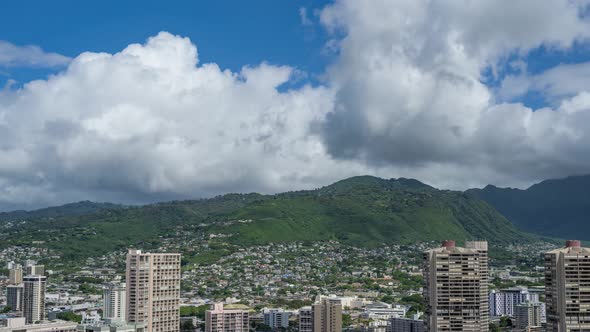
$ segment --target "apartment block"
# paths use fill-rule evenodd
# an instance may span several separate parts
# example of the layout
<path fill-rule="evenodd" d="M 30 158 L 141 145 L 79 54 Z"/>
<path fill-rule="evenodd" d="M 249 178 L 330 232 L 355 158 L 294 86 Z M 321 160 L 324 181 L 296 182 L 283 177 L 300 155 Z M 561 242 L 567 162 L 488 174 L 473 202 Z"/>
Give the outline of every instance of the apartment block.
<path fill-rule="evenodd" d="M 528 302 L 539 302 L 539 293 L 529 291 L 527 287 L 513 287 L 515 288 L 510 288 L 498 290 L 492 290 L 489 294 L 489 299 L 490 315 L 495 317 L 504 316 L 508 316 L 515 317 L 515 309 L 517 305 Z"/>
<path fill-rule="evenodd" d="M 289 321 L 290 313 L 282 309 L 266 309 L 263 313 L 264 324 L 271 327 L 274 330 L 281 328 L 287 328 L 289 325 Z"/>
<path fill-rule="evenodd" d="M 526 303 L 522 303 L 516 306 L 515 317 L 515 326 L 518 331 L 527 331 L 533 328 L 540 328 L 542 324 L 541 319 L 541 303 L 527 302 Z"/>
<path fill-rule="evenodd" d="M 14 285 L 23 283 L 23 275 L 24 275 L 22 267 L 20 265 L 16 265 L 11 269 L 9 271 L 9 283 Z"/>
<path fill-rule="evenodd" d="M 424 296 L 426 304 L 426 322 L 427 330 L 432 332 L 449 331 L 479 332 L 488 330 L 489 326 L 488 281 L 488 266 L 487 241 L 467 241 L 465 248 L 457 247 L 455 241 L 448 240 L 443 242 L 440 248 L 429 250 L 424 253 Z"/>
<path fill-rule="evenodd" d="M 7 305 L 10 307 L 13 312 L 23 312 L 24 291 L 24 287 L 23 283 L 18 285 L 8 285 L 6 288 Z"/>
<path fill-rule="evenodd" d="M 45 266 L 43 265 L 39 265 L 33 264 L 35 265 L 30 265 L 26 266 L 26 274 L 29 275 L 44 275 L 45 273 Z"/>
<path fill-rule="evenodd" d="M 105 319 L 117 319 L 126 320 L 126 283 L 112 283 L 105 286 L 103 290 L 103 313 L 102 317 Z"/>
<path fill-rule="evenodd" d="M 180 322 L 179 318 L 180 286 L 181 270 L 180 266 L 181 260 L 181 255 L 176 253 L 143 253 L 139 250 L 129 250 L 127 257 L 126 281 L 127 285 L 126 302 L 126 311 L 127 321 L 132 324 L 144 324 L 148 332 L 174 332 L 179 331 Z"/>
<path fill-rule="evenodd" d="M 27 276 L 23 278 L 24 287 L 23 294 L 23 314 L 28 325 L 43 320 L 45 316 L 45 300 L 46 278 L 45 276 L 34 275 L 32 276 Z"/>
<path fill-rule="evenodd" d="M 312 310 L 313 332 L 342 332 L 342 305 L 340 299 L 328 298 L 322 298 L 319 302 L 312 305 Z"/>
<path fill-rule="evenodd" d="M 249 332 L 249 310 L 242 308 L 224 308 L 223 303 L 214 303 L 212 309 L 206 311 L 205 320 L 205 332 Z"/>
<path fill-rule="evenodd" d="M 425 332 L 425 325 L 423 320 L 414 319 L 410 318 L 394 317 L 389 320 L 387 327 L 386 332 Z"/>
<path fill-rule="evenodd" d="M 298 323 L 299 328 L 299 332 L 313 332 L 313 311 L 311 307 L 304 307 L 299 310 Z"/>
<path fill-rule="evenodd" d="M 566 242 L 565 247 L 547 252 L 544 256 L 545 264 L 545 288 L 546 296 L 547 332 L 590 331 L 590 249 L 581 246 L 580 240 L 570 240 Z"/>

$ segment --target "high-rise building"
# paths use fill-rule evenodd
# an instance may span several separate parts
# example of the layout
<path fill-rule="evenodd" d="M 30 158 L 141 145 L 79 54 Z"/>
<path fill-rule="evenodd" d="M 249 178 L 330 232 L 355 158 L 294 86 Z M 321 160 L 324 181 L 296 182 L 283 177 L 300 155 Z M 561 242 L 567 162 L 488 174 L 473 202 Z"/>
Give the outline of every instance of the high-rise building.
<path fill-rule="evenodd" d="M 426 304 L 426 324 L 428 331 L 434 332 L 447 331 L 455 331 L 472 332 L 487 331 L 489 327 L 487 241 L 468 241 L 465 248 L 455 246 L 455 241 L 448 240 L 443 242 L 442 247 L 426 251 L 424 255 L 424 296 Z"/>
<path fill-rule="evenodd" d="M 408 318 L 398 317 L 394 317 L 389 319 L 387 325 L 386 332 L 425 332 L 425 325 L 423 320 Z"/>
<path fill-rule="evenodd" d="M 127 322 L 134 324 L 145 324 L 147 332 L 174 332 L 179 331 L 180 323 L 179 319 L 180 289 L 181 267 L 180 269 L 181 258 L 180 254 L 172 253 L 143 253 L 139 250 L 129 250 L 127 257 L 126 282 L 127 286 L 126 306 Z"/>
<path fill-rule="evenodd" d="M 117 319 L 126 320 L 126 287 L 125 283 L 112 283 L 105 286 L 103 290 L 103 319 Z"/>
<path fill-rule="evenodd" d="M 529 291 L 527 287 L 516 287 L 490 291 L 489 296 L 490 315 L 495 317 L 506 316 L 514 317 L 515 313 L 515 307 L 521 303 L 532 302 L 539 302 L 539 293 L 535 292 Z"/>
<path fill-rule="evenodd" d="M 34 276 L 27 276 L 23 278 L 24 285 L 23 298 L 23 314 L 26 319 L 27 324 L 32 324 L 38 321 L 43 321 L 45 314 L 45 299 L 46 277 L 44 276 L 32 275 Z"/>
<path fill-rule="evenodd" d="M 320 301 L 312 305 L 313 332 L 342 332 L 342 307 L 340 299 L 328 298 L 322 298 Z"/>
<path fill-rule="evenodd" d="M 299 310 L 298 323 L 298 331 L 301 332 L 313 332 L 313 311 L 311 307 L 304 307 Z"/>
<path fill-rule="evenodd" d="M 590 331 L 590 248 L 581 247 L 580 240 L 568 240 L 564 248 L 548 251 L 545 255 L 545 281 L 547 324 L 547 332 L 582 331 Z"/>
<path fill-rule="evenodd" d="M 11 309 L 12 311 L 17 312 L 23 312 L 24 287 L 23 283 L 18 285 L 8 285 L 6 288 L 7 304 Z"/>
<path fill-rule="evenodd" d="M 515 323 L 517 330 L 522 331 L 527 331 L 531 328 L 541 327 L 541 303 L 525 302 L 527 303 L 522 303 L 516 306 L 515 311 Z"/>
<path fill-rule="evenodd" d="M 23 270 L 21 266 L 20 265 L 16 265 L 11 269 L 9 271 L 9 283 L 14 285 L 23 283 Z"/>
<path fill-rule="evenodd" d="M 268 309 L 263 311 L 264 324 L 271 327 L 274 330 L 281 328 L 287 328 L 289 325 L 289 319 L 290 313 L 282 309 Z"/>
<path fill-rule="evenodd" d="M 205 320 L 205 332 L 249 332 L 249 311 L 242 308 L 224 308 L 223 303 L 214 303 L 212 309 L 206 311 Z"/>
<path fill-rule="evenodd" d="M 26 274 L 29 275 L 44 275 L 45 273 L 45 269 L 44 265 L 33 265 L 35 264 L 26 266 Z"/>

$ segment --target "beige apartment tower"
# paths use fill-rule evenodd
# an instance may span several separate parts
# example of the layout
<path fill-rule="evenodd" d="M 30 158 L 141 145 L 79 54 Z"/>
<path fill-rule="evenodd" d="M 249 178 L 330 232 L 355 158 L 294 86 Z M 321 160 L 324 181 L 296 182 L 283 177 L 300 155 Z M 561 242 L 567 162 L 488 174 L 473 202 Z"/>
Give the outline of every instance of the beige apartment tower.
<path fill-rule="evenodd" d="M 134 324 L 145 324 L 147 332 L 179 332 L 179 307 L 180 301 L 181 255 L 174 253 L 143 253 L 139 250 L 129 250 L 127 257 L 126 282 L 127 287 L 126 302 L 127 322 Z"/>
<path fill-rule="evenodd" d="M 342 305 L 340 299 L 322 298 L 319 302 L 312 305 L 313 332 L 342 332 Z"/>
<path fill-rule="evenodd" d="M 24 285 L 23 296 L 23 316 L 25 317 L 27 325 L 43 320 L 45 316 L 45 300 L 46 280 L 45 276 L 34 275 L 32 276 L 27 276 L 23 278 Z"/>
<path fill-rule="evenodd" d="M 212 309 L 206 311 L 205 320 L 205 332 L 249 332 L 249 310 L 238 308 L 224 308 L 223 303 L 214 303 Z"/>
<path fill-rule="evenodd" d="M 545 281 L 547 324 L 547 332 L 590 332 L 590 248 L 581 247 L 580 240 L 568 240 L 564 248 L 548 251 L 545 255 Z"/>
<path fill-rule="evenodd" d="M 528 331 L 533 328 L 541 328 L 541 318 L 542 312 L 541 303 L 526 302 L 515 306 L 515 323 L 517 331 Z"/>
<path fill-rule="evenodd" d="M 105 286 L 103 290 L 103 313 L 102 317 L 105 319 L 115 319 L 126 320 L 126 284 L 122 283 L 114 282 L 116 283 L 111 283 Z"/>
<path fill-rule="evenodd" d="M 21 284 L 23 281 L 23 271 L 22 267 L 19 265 L 9 270 L 9 284 L 16 285 Z"/>
<path fill-rule="evenodd" d="M 426 323 L 427 331 L 433 332 L 450 331 L 476 332 L 487 331 L 489 327 L 488 280 L 488 265 L 487 242 L 483 241 L 468 241 L 464 248 L 455 246 L 455 241 L 446 240 L 440 248 L 429 250 L 424 253 L 424 295 L 426 307 Z"/>

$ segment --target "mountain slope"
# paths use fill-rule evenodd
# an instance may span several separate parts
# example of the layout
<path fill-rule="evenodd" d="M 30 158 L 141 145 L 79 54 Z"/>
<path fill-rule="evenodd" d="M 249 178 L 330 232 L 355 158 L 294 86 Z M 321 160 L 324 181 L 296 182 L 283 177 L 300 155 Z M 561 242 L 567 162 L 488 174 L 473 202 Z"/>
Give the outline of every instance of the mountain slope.
<path fill-rule="evenodd" d="M 490 185 L 482 189 L 469 189 L 468 193 L 489 203 L 521 229 L 541 235 L 564 238 L 579 238 L 590 241 L 590 223 L 588 219 L 590 215 L 590 175 L 586 176 L 575 176 L 562 179 L 548 180 L 536 184 L 525 190 L 506 188 L 500 188 Z"/>
<path fill-rule="evenodd" d="M 79 202 L 66 204 L 61 206 L 44 208 L 30 211 L 19 210 L 8 212 L 0 212 L 0 222 L 17 221 L 33 219 L 54 218 L 83 215 L 88 214 L 107 209 L 116 209 L 122 207 L 121 205 L 109 203 L 100 203 L 88 201 L 81 201 Z"/>
<path fill-rule="evenodd" d="M 338 240 L 356 246 L 374 246 L 386 243 L 405 243 L 452 238 L 460 241 L 468 239 L 487 239 L 496 243 L 504 243 L 527 238 L 526 234 L 521 233 L 505 218 L 484 201 L 461 192 L 438 190 L 413 179 L 384 179 L 365 176 L 347 179 L 316 190 L 290 192 L 274 195 L 246 194 L 229 194 L 209 199 L 168 202 L 136 207 L 120 207 L 103 209 L 86 214 L 73 214 L 48 218 L 42 217 L 0 227 L 0 245 L 30 245 L 31 241 L 44 241 L 43 245 L 61 254 L 68 259 L 78 259 L 136 246 L 146 249 L 157 246 L 163 239 L 185 234 L 197 240 L 229 243 L 237 245 L 264 244 L 269 242 Z M 219 240 L 218 234 L 226 234 Z"/>
<path fill-rule="evenodd" d="M 230 214 L 230 218 L 240 220 L 251 220 L 251 222 L 233 224 L 228 227 L 216 227 L 217 231 L 234 234 L 235 241 L 245 244 L 263 243 L 271 241 L 312 240 L 323 240 L 330 239 L 343 241 L 351 244 L 370 246 L 382 243 L 407 243 L 415 241 L 438 240 L 449 238 L 468 239 L 484 238 L 497 242 L 510 242 L 522 236 L 511 223 L 483 201 L 459 192 L 437 190 L 418 181 L 405 179 L 387 180 L 371 177 L 354 177 L 317 190 L 281 194 L 245 207 Z"/>

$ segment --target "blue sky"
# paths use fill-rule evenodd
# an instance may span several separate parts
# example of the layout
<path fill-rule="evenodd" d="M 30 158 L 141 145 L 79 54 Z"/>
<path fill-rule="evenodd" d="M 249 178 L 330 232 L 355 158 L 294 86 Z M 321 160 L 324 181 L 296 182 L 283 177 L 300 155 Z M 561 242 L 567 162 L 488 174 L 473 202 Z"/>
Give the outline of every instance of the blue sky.
<path fill-rule="evenodd" d="M 53 52 L 72 57 L 86 51 L 115 53 L 132 43 L 143 43 L 148 37 L 164 31 L 188 37 L 198 45 L 200 62 L 215 62 L 222 67 L 237 71 L 244 65 L 255 64 L 265 61 L 274 64 L 287 64 L 309 73 L 320 73 L 331 58 L 321 51 L 326 40 L 324 30 L 316 25 L 312 27 L 302 25 L 299 8 L 305 8 L 309 18 L 315 20 L 314 11 L 322 8 L 329 1 L 307 0 L 262 0 L 254 2 L 235 0 L 203 1 L 123 1 L 105 0 L 80 3 L 75 1 L 5 1 L 0 3 L 0 40 L 5 40 L 17 45 L 37 45 L 47 52 Z M 2 70 L 9 73 L 11 78 L 23 82 L 47 74 L 47 69 L 14 68 Z"/>
<path fill-rule="evenodd" d="M 53 52 L 71 57 L 87 51 L 115 53 L 132 43 L 143 43 L 145 39 L 162 31 L 188 37 L 198 45 L 200 63 L 214 62 L 223 67 L 237 72 L 243 65 L 254 65 L 264 61 L 271 64 L 292 66 L 306 73 L 306 81 L 318 85 L 318 78 L 335 58 L 324 50 L 328 38 L 325 30 L 318 22 L 317 12 L 332 2 L 327 0 L 262 0 L 253 2 L 234 0 L 204 1 L 176 1 L 172 3 L 154 0 L 140 1 L 135 0 L 125 1 L 109 0 L 83 3 L 63 1 L 7 1 L 0 3 L 0 38 L 18 46 L 37 45 L 47 52 Z M 590 60 L 590 45 L 578 42 L 573 48 L 565 50 L 542 46 L 528 52 L 524 58 L 529 74 L 534 75 L 561 64 L 572 64 L 583 63 Z M 4 68 L 0 67 L 0 85 L 4 85 L 9 79 L 16 80 L 16 87 L 34 79 L 44 78 L 62 68 L 44 68 L 28 67 Z M 530 91 L 524 95 L 511 98 L 511 102 L 521 102 L 535 110 L 551 104 L 543 94 L 535 91 Z M 514 72 L 506 65 L 498 77 L 493 78 L 485 72 L 486 84 L 492 88 L 497 88 L 506 74 Z M 302 23 L 301 9 L 306 10 L 306 17 L 313 22 L 310 26 Z"/>
<path fill-rule="evenodd" d="M 590 6 L 586 0 L 548 0 L 540 7 L 537 0 L 450 0 L 446 1 L 384 0 L 134 1 L 54 1 L 0 1 L 0 210 L 46 206 L 84 199 L 130 203 L 211 196 L 228 192 L 275 192 L 313 188 L 355 175 L 415 178 L 440 188 L 463 189 L 491 184 L 523 188 L 543 179 L 590 173 Z M 200 65 L 194 66 L 196 46 Z"/>

